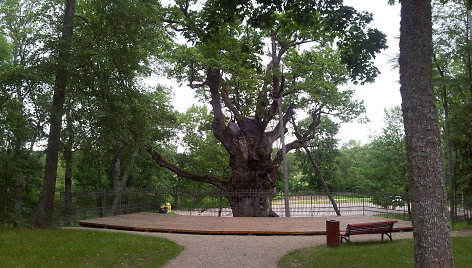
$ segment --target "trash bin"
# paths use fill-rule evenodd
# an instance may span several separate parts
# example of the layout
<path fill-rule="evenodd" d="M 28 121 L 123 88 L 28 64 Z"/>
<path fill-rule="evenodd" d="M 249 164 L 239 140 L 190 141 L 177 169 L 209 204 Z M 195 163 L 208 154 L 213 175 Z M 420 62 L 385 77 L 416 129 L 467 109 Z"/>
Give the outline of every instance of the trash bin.
<path fill-rule="evenodd" d="M 339 246 L 340 244 L 340 232 L 339 221 L 337 220 L 328 220 L 327 219 L 326 224 L 327 245 L 328 246 Z"/>

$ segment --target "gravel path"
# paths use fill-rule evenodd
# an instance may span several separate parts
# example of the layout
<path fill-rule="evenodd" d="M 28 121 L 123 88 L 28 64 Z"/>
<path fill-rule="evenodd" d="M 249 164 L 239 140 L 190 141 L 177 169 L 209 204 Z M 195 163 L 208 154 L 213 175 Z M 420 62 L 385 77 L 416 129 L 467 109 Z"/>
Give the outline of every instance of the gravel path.
<path fill-rule="evenodd" d="M 200 235 L 165 233 L 128 232 L 133 233 L 141 235 L 157 236 L 172 240 L 185 247 L 184 251 L 178 256 L 167 264 L 164 268 L 200 268 L 204 267 L 219 268 L 238 268 L 242 267 L 267 268 L 273 268 L 277 267 L 278 260 L 284 255 L 292 250 L 326 244 L 326 236 L 256 236 Z M 380 239 L 380 235 L 362 235 L 353 237 L 353 241 L 360 241 L 372 239 L 376 240 Z M 393 233 L 393 239 L 412 238 L 412 232 Z M 453 231 L 452 236 L 465 235 L 472 236 L 472 230 L 464 231 Z M 94 229 L 96 230 L 117 231 L 108 229 Z"/>

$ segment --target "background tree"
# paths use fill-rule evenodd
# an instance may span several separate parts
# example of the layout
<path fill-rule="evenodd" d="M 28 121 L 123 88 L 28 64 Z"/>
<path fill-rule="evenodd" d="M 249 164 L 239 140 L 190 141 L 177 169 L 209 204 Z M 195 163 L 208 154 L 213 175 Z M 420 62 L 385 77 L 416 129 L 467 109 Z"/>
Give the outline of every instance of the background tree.
<path fill-rule="evenodd" d="M 228 153 L 220 145 L 212 133 L 211 124 L 212 117 L 210 112 L 206 106 L 198 106 L 192 105 L 185 113 L 181 115 L 179 122 L 182 127 L 183 139 L 183 143 L 181 144 L 186 146 L 185 158 L 181 160 L 182 166 L 189 170 L 199 173 L 208 173 L 220 177 L 225 177 L 230 175 L 230 169 L 227 165 L 229 158 Z"/>
<path fill-rule="evenodd" d="M 321 175 L 324 179 L 327 186 L 330 190 L 335 190 L 335 186 L 334 181 L 337 168 L 336 161 L 337 157 L 339 156 L 338 141 L 335 137 L 339 129 L 339 125 L 330 120 L 328 117 L 323 117 L 320 124 L 317 129 L 317 133 L 316 138 L 310 141 L 307 145 L 311 153 L 312 157 L 316 162 L 320 170 Z M 300 190 L 320 191 L 324 191 L 326 190 L 322 184 L 318 172 L 315 171 L 305 151 L 299 148 L 294 154 L 296 166 L 297 164 L 296 170 L 300 172 L 300 175 L 306 184 L 305 188 Z M 308 125 L 303 126 L 304 120 L 300 121 L 301 128 L 306 127 Z M 304 122 L 311 122 L 308 120 Z"/>
<path fill-rule="evenodd" d="M 336 166 L 335 177 L 333 181 L 333 186 L 336 190 L 347 191 L 352 191 L 367 190 L 368 181 L 365 181 L 362 175 L 363 169 L 368 153 L 366 148 L 360 144 L 360 142 L 354 140 L 350 140 L 350 141 L 342 145 L 339 151 L 339 155 L 336 159 Z"/>
<path fill-rule="evenodd" d="M 50 24 L 54 24 L 54 20 L 47 21 L 46 10 L 52 13 L 54 9 L 47 6 L 45 1 L 28 1 L 10 0 L 0 2 L 0 31 L 2 52 L 0 69 L 0 130 L 2 141 L 0 153 L 2 160 L 2 174 L 0 178 L 2 185 L 2 212 L 4 221 L 17 225 L 24 222 L 23 212 L 30 213 L 28 209 L 35 200 L 35 193 L 39 184 L 37 176 L 43 169 L 37 167 L 41 165 L 42 155 L 33 151 L 38 141 L 44 137 L 44 128 L 47 112 L 47 104 L 50 98 L 49 84 L 51 76 L 49 60 L 46 52 L 48 41 L 53 35 L 48 29 Z"/>
<path fill-rule="evenodd" d="M 55 187 L 57 176 L 57 168 L 60 140 L 60 135 L 62 127 L 62 117 L 64 113 L 64 106 L 67 81 L 69 77 L 68 68 L 68 63 L 71 57 L 70 54 L 72 42 L 73 26 L 73 19 L 75 12 L 75 0 L 66 0 L 65 5 L 61 39 L 58 46 L 58 55 L 55 76 L 54 92 L 51 109 L 49 115 L 49 123 L 48 144 L 46 152 L 46 162 L 44 172 L 44 177 L 39 205 L 35 216 L 34 225 L 37 227 L 51 227 L 53 218 L 53 210 L 55 195 Z"/>
<path fill-rule="evenodd" d="M 334 157 L 320 157 L 323 161 L 325 165 L 321 166 L 319 165 L 312 154 L 312 152 L 307 144 L 303 144 L 303 149 L 310 163 L 313 170 L 316 175 L 319 187 L 326 194 L 332 205 L 335 211 L 337 216 L 342 216 L 336 202 L 332 195 L 327 183 L 326 180 L 325 171 L 324 173 L 321 167 L 324 167 L 324 170 L 328 169 L 326 163 L 333 163 Z M 330 136 L 327 140 L 327 144 L 325 143 L 324 145 L 328 152 L 333 152 L 334 150 L 332 146 L 336 144 L 334 137 Z M 299 128 L 293 120 L 292 122 L 295 134 L 298 139 L 302 138 Z M 328 123 L 327 125 L 333 125 L 333 123 L 325 118 Z M 335 126 L 335 134 L 337 131 L 337 126 Z M 333 129 L 331 129 L 331 133 L 328 134 L 333 134 Z M 328 156 L 331 154 L 325 154 Z"/>
<path fill-rule="evenodd" d="M 406 156 L 404 138 L 403 121 L 400 107 L 396 107 L 390 110 L 385 110 L 385 126 L 380 133 L 374 136 L 371 143 L 366 145 L 368 150 L 367 159 L 364 161 L 365 167 L 362 168 L 364 177 L 370 179 L 374 184 L 370 185 L 369 190 L 376 192 L 379 191 L 384 191 L 391 194 L 395 193 L 402 194 L 408 189 L 408 179 L 406 171 Z"/>
<path fill-rule="evenodd" d="M 446 171 L 451 207 L 451 216 L 455 216 L 457 210 L 454 207 L 456 195 L 461 195 L 466 199 L 471 197 L 472 174 L 471 148 L 472 134 L 469 125 L 472 120 L 472 93 L 470 82 L 472 77 L 471 54 L 470 9 L 463 1 L 449 1 L 445 4 L 438 1 L 433 1 L 433 20 L 434 24 L 433 33 L 433 44 L 434 54 L 433 61 L 436 93 L 441 110 L 446 162 Z"/>
<path fill-rule="evenodd" d="M 376 193 L 376 197 L 374 202 L 383 206 L 402 206 L 406 203 L 409 209 L 409 197 L 408 193 L 409 185 L 409 179 L 406 164 L 406 154 L 402 113 L 400 107 L 396 107 L 389 110 L 385 110 L 385 126 L 380 133 L 374 136 L 369 144 L 363 145 L 366 153 L 362 162 L 361 171 L 361 175 L 363 183 L 363 188 L 369 192 Z M 398 195 L 403 200 L 398 200 Z"/>

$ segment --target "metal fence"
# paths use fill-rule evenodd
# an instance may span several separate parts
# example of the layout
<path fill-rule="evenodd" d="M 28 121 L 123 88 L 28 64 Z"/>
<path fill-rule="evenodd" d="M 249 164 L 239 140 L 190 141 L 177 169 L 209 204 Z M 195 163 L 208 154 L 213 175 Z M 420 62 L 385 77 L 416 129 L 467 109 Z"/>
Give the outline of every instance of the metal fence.
<path fill-rule="evenodd" d="M 127 190 L 122 193 L 116 210 L 115 215 L 147 211 L 152 212 L 159 212 L 161 205 L 168 202 L 172 207 L 172 212 L 180 215 L 229 217 L 233 215 L 227 196 L 236 196 L 258 202 L 258 198 L 266 193 L 248 192 L 209 192 L 174 190 L 140 190 Z M 368 193 L 332 193 L 341 215 L 378 215 L 400 219 L 409 219 L 409 206 L 406 198 L 399 195 L 390 195 L 383 193 L 376 194 Z M 110 216 L 115 195 L 114 191 L 96 191 L 92 192 L 76 192 L 72 194 L 72 202 L 69 208 L 64 208 L 64 194 L 60 193 L 56 199 L 55 222 L 60 226 L 69 224 L 82 219 Z M 291 217 L 311 217 L 336 215 L 332 204 L 325 193 L 315 192 L 304 192 L 302 193 L 291 193 L 288 199 Z M 276 193 L 271 202 L 272 210 L 281 217 L 285 216 L 283 193 Z M 463 210 L 470 214 L 470 208 L 460 208 Z"/>
<path fill-rule="evenodd" d="M 104 190 L 100 191 L 80 192 L 73 192 L 71 196 L 71 204 L 69 208 L 64 206 L 65 195 L 63 192 L 56 194 L 56 200 L 54 212 L 54 222 L 60 226 L 74 224 L 77 220 L 111 216 L 112 208 L 115 197 L 115 192 L 110 190 Z M 119 215 L 147 211 L 154 211 L 158 209 L 160 205 L 165 199 L 164 192 L 138 189 L 126 190 L 121 193 L 114 215 Z"/>
<path fill-rule="evenodd" d="M 451 214 L 452 218 L 456 219 L 457 220 L 466 220 L 472 223 L 472 198 L 469 194 L 469 196 L 463 195 L 457 195 L 452 203 L 454 204 L 450 206 L 452 207 L 452 212 Z"/>

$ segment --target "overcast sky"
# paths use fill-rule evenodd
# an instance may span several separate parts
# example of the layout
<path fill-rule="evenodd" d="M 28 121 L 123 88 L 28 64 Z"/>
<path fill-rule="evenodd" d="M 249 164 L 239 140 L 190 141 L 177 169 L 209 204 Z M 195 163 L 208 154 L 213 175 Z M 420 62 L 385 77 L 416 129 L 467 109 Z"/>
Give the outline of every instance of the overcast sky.
<path fill-rule="evenodd" d="M 355 90 L 356 94 L 356 99 L 363 100 L 366 108 L 366 114 L 370 121 L 368 124 L 348 123 L 342 124 L 338 138 L 340 141 L 340 145 L 352 139 L 360 141 L 364 144 L 369 142 L 369 136 L 376 132 L 379 132 L 383 126 L 384 109 L 388 109 L 401 104 L 401 99 L 399 89 L 399 73 L 398 69 L 392 69 L 392 65 L 389 61 L 398 54 L 399 50 L 398 40 L 400 23 L 400 4 L 392 6 L 388 5 L 388 0 L 344 0 L 345 5 L 349 5 L 360 11 L 366 11 L 372 13 L 374 19 L 370 26 L 378 29 L 387 35 L 387 43 L 389 48 L 378 54 L 375 63 L 381 72 L 374 83 L 363 85 L 351 85 L 347 87 Z M 193 92 L 191 89 L 185 86 L 178 88 L 175 84 L 161 78 L 155 77 L 154 81 L 174 87 L 174 95 L 173 106 L 178 110 L 183 112 L 194 103 Z"/>
<path fill-rule="evenodd" d="M 398 3 L 393 6 L 388 5 L 387 0 L 344 0 L 345 5 L 349 5 L 355 8 L 359 11 L 366 11 L 372 13 L 374 19 L 371 25 L 387 35 L 387 43 L 389 47 L 376 57 L 375 65 L 380 69 L 381 73 L 373 84 L 350 86 L 355 90 L 357 99 L 363 100 L 366 108 L 367 115 L 371 122 L 367 124 L 359 124 L 353 123 L 343 124 L 338 136 L 341 144 L 352 139 L 361 141 L 363 143 L 369 142 L 369 136 L 375 132 L 379 132 L 384 125 L 383 123 L 384 109 L 389 109 L 395 106 L 401 105 L 400 87 L 399 80 L 399 69 L 392 69 L 392 65 L 389 61 L 399 53 L 400 6 Z"/>

